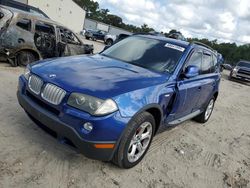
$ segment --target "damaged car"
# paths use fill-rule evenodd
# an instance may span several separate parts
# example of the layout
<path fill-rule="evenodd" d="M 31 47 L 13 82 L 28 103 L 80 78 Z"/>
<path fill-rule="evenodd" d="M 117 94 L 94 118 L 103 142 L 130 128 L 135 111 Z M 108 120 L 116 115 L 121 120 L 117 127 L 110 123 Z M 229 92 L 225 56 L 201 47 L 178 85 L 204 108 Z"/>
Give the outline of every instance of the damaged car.
<path fill-rule="evenodd" d="M 77 55 L 84 54 L 93 54 L 93 45 L 88 45 L 83 43 L 77 36 L 74 32 L 58 23 L 46 18 L 44 18 L 34 14 L 25 12 L 20 10 L 4 6 L 0 6 L 0 57 L 8 61 L 12 66 L 16 66 L 20 65 L 24 66 L 38 60 L 49 58 L 67 56 Z"/>

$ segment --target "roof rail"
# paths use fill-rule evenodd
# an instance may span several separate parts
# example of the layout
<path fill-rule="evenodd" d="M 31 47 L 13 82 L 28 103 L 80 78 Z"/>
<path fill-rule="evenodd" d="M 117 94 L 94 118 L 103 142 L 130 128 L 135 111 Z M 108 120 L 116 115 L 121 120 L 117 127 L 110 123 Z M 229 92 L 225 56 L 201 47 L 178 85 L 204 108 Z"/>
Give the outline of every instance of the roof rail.
<path fill-rule="evenodd" d="M 191 42 L 191 44 L 196 44 L 207 48 L 213 51 L 216 51 L 214 49 L 207 45 L 201 42 L 196 41 L 192 41 L 194 42 Z"/>

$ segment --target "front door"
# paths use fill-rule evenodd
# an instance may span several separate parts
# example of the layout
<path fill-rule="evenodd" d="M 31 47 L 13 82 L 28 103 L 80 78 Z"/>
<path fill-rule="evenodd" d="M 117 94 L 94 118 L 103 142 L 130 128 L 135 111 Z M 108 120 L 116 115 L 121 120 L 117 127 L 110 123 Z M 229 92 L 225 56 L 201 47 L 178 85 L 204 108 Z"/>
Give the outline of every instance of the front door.
<path fill-rule="evenodd" d="M 192 109 L 196 109 L 201 95 L 201 88 L 203 83 L 201 78 L 199 74 L 198 76 L 191 78 L 185 78 L 182 76 L 180 76 L 179 80 L 177 83 L 177 92 L 175 103 L 173 107 L 173 111 L 171 112 L 172 116 L 174 119 L 178 119 L 185 116 L 189 114 L 194 110 Z M 202 52 L 196 51 L 194 51 L 185 66 L 183 70 L 185 70 L 186 67 L 190 65 L 194 65 L 200 68 L 201 67 L 202 57 Z"/>

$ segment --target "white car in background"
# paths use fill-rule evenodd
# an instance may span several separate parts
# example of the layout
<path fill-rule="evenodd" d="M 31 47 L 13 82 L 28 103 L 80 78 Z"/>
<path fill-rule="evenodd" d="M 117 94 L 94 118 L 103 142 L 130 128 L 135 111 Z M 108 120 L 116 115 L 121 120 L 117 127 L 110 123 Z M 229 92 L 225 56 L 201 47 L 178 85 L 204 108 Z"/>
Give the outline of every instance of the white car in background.
<path fill-rule="evenodd" d="M 117 36 L 115 35 L 108 34 L 107 35 L 106 34 L 104 38 L 104 42 L 107 46 L 111 46 L 116 40 Z"/>

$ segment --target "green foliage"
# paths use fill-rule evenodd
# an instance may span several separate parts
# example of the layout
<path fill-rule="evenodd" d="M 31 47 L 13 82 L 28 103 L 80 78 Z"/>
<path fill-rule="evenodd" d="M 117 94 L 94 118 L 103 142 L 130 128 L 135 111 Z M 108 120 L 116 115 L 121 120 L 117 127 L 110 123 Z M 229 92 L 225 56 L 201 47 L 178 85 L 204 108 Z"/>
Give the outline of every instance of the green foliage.
<path fill-rule="evenodd" d="M 190 42 L 194 41 L 198 41 L 203 43 L 211 47 L 223 55 L 225 62 L 226 63 L 234 65 L 241 59 L 250 61 L 250 46 L 249 44 L 237 46 L 235 43 L 218 43 L 217 40 L 210 41 L 207 39 L 188 38 L 189 43 Z"/>
<path fill-rule="evenodd" d="M 144 24 L 140 27 L 135 26 L 130 24 L 125 24 L 122 19 L 118 16 L 117 15 L 109 14 L 109 10 L 107 9 L 100 9 L 99 7 L 99 3 L 92 0 L 72 0 L 76 3 L 81 7 L 85 9 L 87 13 L 86 17 L 111 25 L 119 27 L 134 33 L 138 33 L 140 32 L 147 33 L 151 31 L 154 31 L 154 29 L 149 27 L 147 24 Z M 218 43 L 217 40 L 209 41 L 208 39 L 188 38 L 187 40 L 190 42 L 194 41 L 198 41 L 210 46 L 217 51 L 222 54 L 225 60 L 225 63 L 228 63 L 233 65 L 239 61 L 240 59 L 249 60 L 250 62 L 250 44 L 246 45 L 237 46 L 235 43 Z M 174 29 L 173 29 L 168 32 L 163 34 L 167 37 L 171 34 L 175 33 L 179 33 L 181 34 L 182 33 Z"/>

